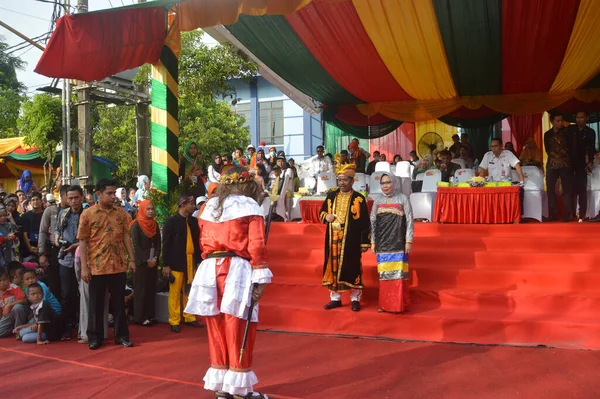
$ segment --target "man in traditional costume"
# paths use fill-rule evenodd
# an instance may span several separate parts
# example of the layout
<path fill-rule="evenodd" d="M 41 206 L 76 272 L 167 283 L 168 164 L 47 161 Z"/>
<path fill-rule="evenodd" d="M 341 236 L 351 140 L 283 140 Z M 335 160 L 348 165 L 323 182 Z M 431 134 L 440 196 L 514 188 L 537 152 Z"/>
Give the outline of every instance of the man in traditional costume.
<path fill-rule="evenodd" d="M 322 284 L 330 289 L 330 302 L 323 307 L 327 310 L 342 307 L 341 295 L 343 290 L 350 290 L 350 295 L 353 311 L 359 311 L 363 288 L 361 254 L 370 248 L 370 222 L 366 199 L 352 188 L 356 171 L 354 164 L 345 164 L 337 163 L 336 170 L 338 188 L 328 193 L 321 209 L 320 216 L 321 221 L 327 224 L 327 229 L 325 241 L 325 251 L 324 272 Z"/>
<path fill-rule="evenodd" d="M 263 211 L 257 200 L 263 192 L 245 167 L 236 166 L 223 174 L 217 191 L 218 195 L 208 201 L 199 221 L 201 242 L 204 260 L 199 267 L 193 282 L 186 309 L 187 313 L 205 316 L 208 334 L 211 366 L 204 377 L 205 389 L 215 391 L 217 398 L 241 399 L 246 398 L 267 398 L 267 396 L 253 391 L 253 387 L 258 381 L 252 369 L 253 348 L 258 320 L 258 304 L 251 310 L 251 301 L 259 301 L 266 285 L 271 282 L 272 274 L 268 268 Z M 249 313 L 251 323 L 244 347 L 243 340 Z M 244 349 L 242 357 L 240 350 Z"/>

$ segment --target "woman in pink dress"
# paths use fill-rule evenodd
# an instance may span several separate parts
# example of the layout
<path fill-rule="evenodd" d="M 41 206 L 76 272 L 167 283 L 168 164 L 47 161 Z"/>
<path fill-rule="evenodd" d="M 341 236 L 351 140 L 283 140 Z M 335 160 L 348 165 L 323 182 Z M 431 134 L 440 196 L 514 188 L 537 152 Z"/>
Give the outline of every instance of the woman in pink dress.
<path fill-rule="evenodd" d="M 371 214 L 371 249 L 376 254 L 380 281 L 379 294 L 379 312 L 402 313 L 410 306 L 410 298 L 408 288 L 409 271 L 408 266 L 408 255 L 412 249 L 413 234 L 414 228 L 411 205 L 409 200 L 400 190 L 401 186 L 396 176 L 390 173 L 377 173 L 381 175 L 380 181 L 382 193 L 375 198 Z"/>

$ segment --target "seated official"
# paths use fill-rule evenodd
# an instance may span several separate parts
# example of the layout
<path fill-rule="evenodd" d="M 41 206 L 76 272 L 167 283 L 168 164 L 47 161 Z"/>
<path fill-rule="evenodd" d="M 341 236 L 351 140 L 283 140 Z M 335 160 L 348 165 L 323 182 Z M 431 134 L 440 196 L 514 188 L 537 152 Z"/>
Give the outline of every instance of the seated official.
<path fill-rule="evenodd" d="M 452 153 L 448 150 L 444 150 L 440 153 L 440 157 L 441 163 L 439 169 L 441 172 L 441 180 L 444 182 L 449 182 L 454 176 L 456 171 L 460 169 L 460 165 L 452 162 Z"/>
<path fill-rule="evenodd" d="M 494 138 L 491 142 L 491 150 L 485 154 L 479 166 L 479 172 L 483 175 L 487 175 L 489 180 L 498 181 L 510 181 L 511 175 L 511 168 L 515 168 L 518 174 L 520 183 L 524 184 L 524 176 L 519 159 L 510 151 L 502 149 L 502 140 L 499 138 Z"/>

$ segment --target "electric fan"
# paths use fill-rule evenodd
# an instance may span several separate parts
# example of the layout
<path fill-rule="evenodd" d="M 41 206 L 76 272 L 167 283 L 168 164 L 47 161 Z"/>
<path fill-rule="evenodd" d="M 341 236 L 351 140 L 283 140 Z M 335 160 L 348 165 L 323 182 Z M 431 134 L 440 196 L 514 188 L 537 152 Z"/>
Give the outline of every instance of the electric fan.
<path fill-rule="evenodd" d="M 441 136 L 434 132 L 426 132 L 420 139 L 418 143 L 418 148 L 419 154 L 421 158 L 429 154 L 433 154 L 433 152 L 437 150 L 438 152 L 444 150 L 444 142 Z"/>

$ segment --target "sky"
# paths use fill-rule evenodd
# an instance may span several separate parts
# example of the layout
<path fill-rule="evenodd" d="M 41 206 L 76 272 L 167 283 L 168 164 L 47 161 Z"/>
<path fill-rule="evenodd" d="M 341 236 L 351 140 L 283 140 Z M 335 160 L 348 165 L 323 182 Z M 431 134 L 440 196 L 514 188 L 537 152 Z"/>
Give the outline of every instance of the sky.
<path fill-rule="evenodd" d="M 49 31 L 53 9 L 53 5 L 35 0 L 0 0 L 0 20 L 18 31 L 31 38 L 41 35 Z M 33 71 L 42 54 L 41 50 L 33 46 L 29 46 L 25 49 L 14 53 L 19 56 L 27 63 L 25 70 L 17 72 L 19 80 L 25 85 L 29 96 L 35 94 L 37 88 L 49 85 L 53 79 L 37 74 Z M 137 2 L 137 0 L 88 0 L 90 11 L 119 7 Z M 22 39 L 0 26 L 0 34 L 10 46 L 22 43 Z M 76 4 L 78 0 L 71 0 L 71 4 Z"/>

